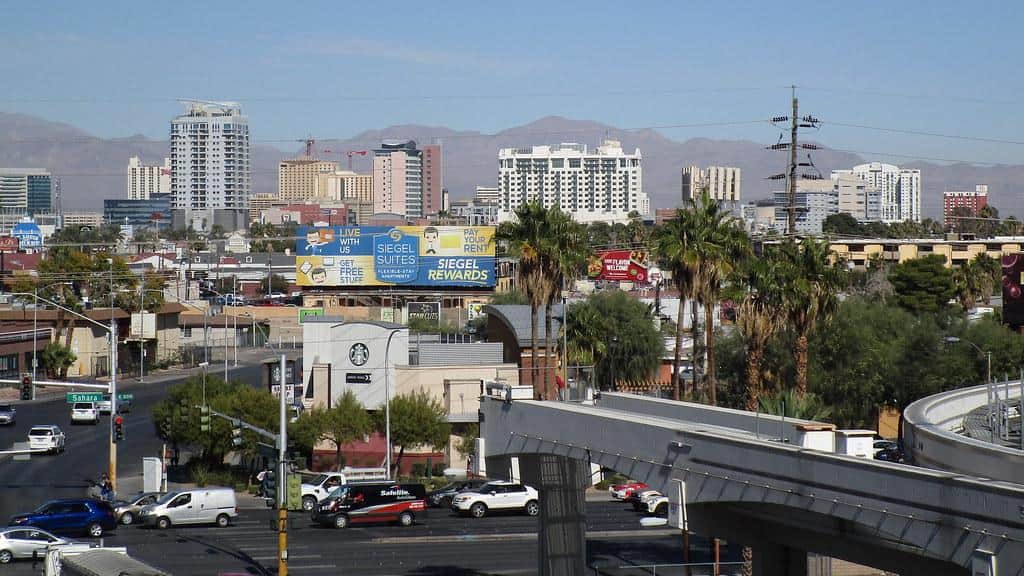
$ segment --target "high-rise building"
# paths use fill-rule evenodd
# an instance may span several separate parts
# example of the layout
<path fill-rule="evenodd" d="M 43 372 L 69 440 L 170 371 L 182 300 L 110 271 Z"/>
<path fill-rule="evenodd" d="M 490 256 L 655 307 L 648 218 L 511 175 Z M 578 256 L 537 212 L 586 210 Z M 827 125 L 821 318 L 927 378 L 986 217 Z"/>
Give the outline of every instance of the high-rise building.
<path fill-rule="evenodd" d="M 147 227 L 161 229 L 171 225 L 171 194 L 152 194 L 148 199 L 104 199 L 104 219 L 111 224 L 125 224 L 140 227 Z"/>
<path fill-rule="evenodd" d="M 888 223 L 901 222 L 909 220 L 919 222 L 921 218 L 921 171 L 914 169 L 901 169 L 895 165 L 877 162 L 858 165 L 849 170 L 833 170 L 832 175 L 834 180 L 838 175 L 853 175 L 865 181 L 881 193 L 881 221 Z"/>
<path fill-rule="evenodd" d="M 238 104 L 194 101 L 185 101 L 186 112 L 171 121 L 171 179 L 172 207 L 175 211 L 175 227 L 193 227 L 198 230 L 208 230 L 217 223 L 229 231 L 245 226 L 251 185 L 249 122 Z"/>
<path fill-rule="evenodd" d="M 833 173 L 833 180 L 801 180 L 797 182 L 796 199 L 797 212 L 796 225 L 796 232 L 802 234 L 821 234 L 823 230 L 823 223 L 828 216 L 841 213 L 848 213 L 860 222 L 881 221 L 881 192 L 864 180 L 850 174 L 842 173 Z M 775 208 L 774 228 L 779 231 L 786 231 L 788 224 L 788 205 L 789 199 L 787 191 L 775 191 L 773 195 Z M 745 206 L 744 218 L 749 220 L 749 209 Z"/>
<path fill-rule="evenodd" d="M 474 200 L 479 203 L 492 203 L 496 204 L 500 203 L 501 195 L 499 188 L 495 187 L 477 186 L 475 192 Z"/>
<path fill-rule="evenodd" d="M 171 192 L 171 158 L 164 158 L 162 165 L 144 165 L 138 156 L 134 156 L 129 159 L 127 171 L 127 199 L 147 199 L 153 194 L 166 194 Z"/>
<path fill-rule="evenodd" d="M 310 200 L 320 195 L 318 188 L 318 179 L 320 175 L 332 173 L 338 169 L 338 164 L 334 162 L 305 157 L 296 159 L 284 160 L 279 163 L 279 184 L 278 195 L 281 200 L 287 202 Z"/>
<path fill-rule="evenodd" d="M 978 216 L 980 212 L 988 203 L 988 185 L 976 185 L 975 191 L 945 191 L 943 195 L 943 203 L 944 225 L 946 229 L 953 230 L 957 229 L 958 217 L 967 216 Z"/>
<path fill-rule="evenodd" d="M 741 199 L 741 169 L 733 167 L 713 166 L 702 169 L 692 165 L 682 169 L 682 202 L 698 199 L 706 187 L 711 198 L 720 202 L 728 202 L 732 206 L 737 206 Z"/>
<path fill-rule="evenodd" d="M 39 169 L 0 168 L 0 209 L 10 212 L 20 212 L 31 215 L 51 212 L 53 205 L 53 178 L 47 170 Z"/>
<path fill-rule="evenodd" d="M 441 150 L 439 145 L 433 144 L 418 148 L 414 140 L 386 140 L 374 153 L 373 183 L 372 188 L 375 213 L 391 213 L 413 218 L 420 218 L 435 214 L 441 210 L 442 190 Z"/>
<path fill-rule="evenodd" d="M 500 220 L 507 220 L 518 207 L 529 202 L 540 202 L 545 208 L 558 207 L 580 222 L 626 222 L 630 212 L 638 212 L 642 217 L 651 213 L 649 200 L 642 187 L 641 153 L 638 148 L 632 154 L 624 152 L 620 142 L 606 139 L 596 150 L 590 151 L 587 146 L 574 143 L 564 143 L 557 146 L 535 146 L 531 148 L 507 148 L 499 150 L 498 159 L 499 166 L 498 183 L 501 205 Z"/>
<path fill-rule="evenodd" d="M 337 170 L 330 173 L 318 175 L 317 192 L 317 197 L 322 200 L 339 201 L 350 199 L 373 203 L 373 175 L 367 174 L 359 174 L 355 172 L 346 170 Z"/>

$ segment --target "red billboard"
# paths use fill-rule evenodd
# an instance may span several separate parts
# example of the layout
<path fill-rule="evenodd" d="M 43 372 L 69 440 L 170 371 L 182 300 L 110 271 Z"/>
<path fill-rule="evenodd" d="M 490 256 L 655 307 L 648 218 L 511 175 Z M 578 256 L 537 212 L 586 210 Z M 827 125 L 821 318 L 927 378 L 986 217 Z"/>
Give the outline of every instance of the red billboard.
<path fill-rule="evenodd" d="M 17 237 L 7 236 L 0 236 L 0 252 L 14 252 L 18 251 L 19 247 L 19 240 Z"/>
<path fill-rule="evenodd" d="M 636 250 L 625 249 L 602 251 L 588 258 L 587 275 L 591 280 L 626 281 L 644 283 L 648 282 L 648 261 L 649 255 L 646 250 Z"/>
<path fill-rule="evenodd" d="M 1016 327 L 1024 325 L 1024 285 L 1024 253 L 1003 255 L 1001 260 L 1002 268 L 1003 323 Z"/>

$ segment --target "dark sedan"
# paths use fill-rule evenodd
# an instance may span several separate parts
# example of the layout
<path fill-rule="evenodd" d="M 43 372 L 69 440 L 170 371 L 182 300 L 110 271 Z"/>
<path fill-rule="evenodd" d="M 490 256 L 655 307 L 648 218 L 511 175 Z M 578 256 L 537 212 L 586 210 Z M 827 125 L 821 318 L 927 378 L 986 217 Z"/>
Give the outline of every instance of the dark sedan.
<path fill-rule="evenodd" d="M 428 500 L 430 506 L 446 508 L 450 507 L 455 495 L 464 491 L 474 491 L 491 480 L 487 479 L 468 479 L 450 483 L 447 485 L 429 493 Z"/>

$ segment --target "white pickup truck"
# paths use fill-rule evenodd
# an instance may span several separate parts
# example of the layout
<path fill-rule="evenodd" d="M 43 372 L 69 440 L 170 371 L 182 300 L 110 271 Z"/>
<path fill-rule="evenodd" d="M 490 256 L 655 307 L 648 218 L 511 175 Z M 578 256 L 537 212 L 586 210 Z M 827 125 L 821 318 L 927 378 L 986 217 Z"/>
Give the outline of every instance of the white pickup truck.
<path fill-rule="evenodd" d="M 355 468 L 347 467 L 338 472 L 327 472 L 319 474 L 309 483 L 301 483 L 302 505 L 303 510 L 308 512 L 313 510 L 317 504 L 327 498 L 334 489 L 349 482 L 371 480 L 387 480 L 388 476 L 384 468 Z"/>

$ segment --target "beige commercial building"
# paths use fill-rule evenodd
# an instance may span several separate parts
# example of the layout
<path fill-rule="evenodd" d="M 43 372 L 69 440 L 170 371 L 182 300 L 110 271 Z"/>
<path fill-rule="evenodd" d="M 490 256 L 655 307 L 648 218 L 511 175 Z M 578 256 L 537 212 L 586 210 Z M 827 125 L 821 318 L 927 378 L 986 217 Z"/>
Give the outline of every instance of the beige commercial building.
<path fill-rule="evenodd" d="M 328 173 L 322 173 L 317 176 L 317 198 L 338 202 L 348 200 L 355 200 L 373 203 L 373 174 L 359 174 L 355 172 L 346 170 L 338 170 Z"/>
<path fill-rule="evenodd" d="M 682 198 L 684 202 L 699 198 L 703 189 L 707 189 L 711 198 L 723 202 L 738 204 L 741 199 L 741 172 L 739 168 L 718 166 L 710 166 L 704 170 L 696 166 L 689 166 L 682 169 Z"/>
<path fill-rule="evenodd" d="M 318 196 L 318 175 L 336 172 L 339 166 L 336 162 L 309 158 L 300 158 L 281 161 L 279 165 L 279 183 L 278 196 L 281 200 L 286 202 L 310 200 Z"/>
<path fill-rule="evenodd" d="M 104 222 L 104 214 L 101 212 L 62 212 L 62 227 L 79 228 L 86 226 L 96 229 L 103 226 Z"/>
<path fill-rule="evenodd" d="M 270 193 L 258 193 L 250 196 L 249 203 L 249 216 L 250 222 L 256 222 L 260 221 L 262 212 L 270 208 L 279 202 L 278 195 Z"/>
<path fill-rule="evenodd" d="M 127 189 L 128 199 L 148 199 L 154 194 L 160 194 L 171 193 L 171 158 L 164 158 L 162 165 L 144 165 L 138 156 L 134 156 L 129 159 L 127 171 Z"/>

